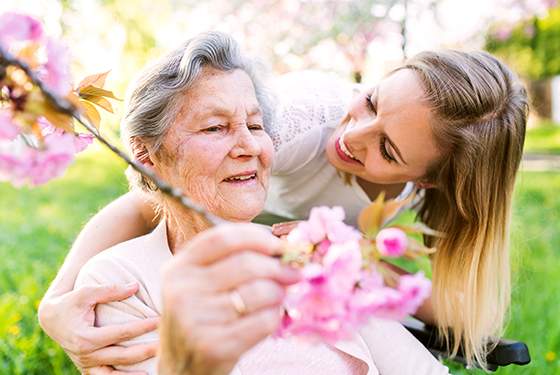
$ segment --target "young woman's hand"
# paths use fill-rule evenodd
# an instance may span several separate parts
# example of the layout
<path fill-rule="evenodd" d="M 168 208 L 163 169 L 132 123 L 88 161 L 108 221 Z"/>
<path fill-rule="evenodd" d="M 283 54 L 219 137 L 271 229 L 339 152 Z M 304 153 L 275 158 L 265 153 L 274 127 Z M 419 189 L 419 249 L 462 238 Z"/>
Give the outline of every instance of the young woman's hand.
<path fill-rule="evenodd" d="M 136 363 L 155 356 L 158 344 L 138 345 L 126 348 L 115 344 L 157 329 L 158 319 L 147 319 L 142 321 L 119 325 L 102 327 L 95 327 L 95 308 L 97 304 L 123 300 L 135 294 L 138 289 L 138 284 L 125 285 L 87 286 L 59 295 L 46 295 L 40 305 L 38 313 L 40 325 L 46 333 L 64 349 L 74 363 L 85 374 L 120 374 L 116 372 L 109 365 L 124 365 Z"/>
<path fill-rule="evenodd" d="M 301 221 L 289 221 L 287 222 L 283 222 L 275 224 L 272 225 L 272 234 L 280 238 L 282 238 L 288 235 Z"/>
<path fill-rule="evenodd" d="M 272 256 L 281 254 L 281 241 L 262 229 L 250 224 L 231 224 L 213 228 L 198 235 L 191 242 L 176 254 L 163 270 L 163 312 L 160 333 L 159 375 L 178 374 L 210 374 L 215 375 L 228 374 L 242 355 L 277 329 L 282 319 L 282 303 L 286 286 L 298 281 L 300 277 L 297 271 L 281 264 L 279 260 Z"/>

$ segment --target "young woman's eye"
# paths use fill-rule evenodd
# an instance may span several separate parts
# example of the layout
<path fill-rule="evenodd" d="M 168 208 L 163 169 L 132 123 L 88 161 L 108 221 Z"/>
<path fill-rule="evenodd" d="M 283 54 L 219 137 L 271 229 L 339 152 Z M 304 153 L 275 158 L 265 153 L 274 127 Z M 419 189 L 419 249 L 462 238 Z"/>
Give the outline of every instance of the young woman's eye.
<path fill-rule="evenodd" d="M 372 94 L 367 94 L 365 98 L 366 102 L 366 105 L 371 112 L 376 113 L 376 108 L 373 103 L 372 100 Z"/>
<path fill-rule="evenodd" d="M 383 158 L 389 162 L 396 162 L 396 160 L 388 151 L 386 147 L 387 147 L 387 142 L 385 137 L 381 137 L 380 140 L 379 149 L 380 147 L 380 152 Z"/>

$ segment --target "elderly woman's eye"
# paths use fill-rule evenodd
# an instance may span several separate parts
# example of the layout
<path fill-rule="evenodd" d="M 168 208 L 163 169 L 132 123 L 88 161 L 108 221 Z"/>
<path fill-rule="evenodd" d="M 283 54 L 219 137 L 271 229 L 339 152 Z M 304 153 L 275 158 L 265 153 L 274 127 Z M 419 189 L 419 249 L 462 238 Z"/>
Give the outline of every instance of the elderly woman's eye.
<path fill-rule="evenodd" d="M 264 129 L 263 125 L 256 123 L 252 124 L 248 124 L 248 128 L 251 130 L 264 130 Z"/>
<path fill-rule="evenodd" d="M 219 125 L 217 126 L 211 126 L 204 129 L 203 130 L 204 132 L 208 132 L 210 133 L 214 132 L 218 132 L 222 130 L 223 126 Z"/>

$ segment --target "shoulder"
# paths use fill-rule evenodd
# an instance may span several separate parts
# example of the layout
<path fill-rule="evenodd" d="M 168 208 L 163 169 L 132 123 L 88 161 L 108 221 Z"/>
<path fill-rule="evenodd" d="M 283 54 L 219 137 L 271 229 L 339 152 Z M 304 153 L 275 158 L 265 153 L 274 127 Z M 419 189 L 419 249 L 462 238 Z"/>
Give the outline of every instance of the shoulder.
<path fill-rule="evenodd" d="M 272 171 L 276 174 L 284 174 L 293 172 L 294 168 L 298 168 L 305 164 L 322 152 L 324 140 L 341 121 L 344 116 L 353 91 L 353 84 L 334 74 L 314 71 L 304 71 L 282 75 L 275 80 L 275 89 L 277 100 L 277 104 L 274 121 L 269 132 L 274 144 L 276 152 L 275 164 Z"/>
<path fill-rule="evenodd" d="M 162 241 L 161 225 L 149 234 L 120 243 L 100 253 L 93 257 L 82 267 L 76 281 L 75 286 L 98 284 L 117 284 L 138 281 L 141 276 L 151 274 L 154 264 L 157 263 L 159 257 L 165 257 L 167 250 L 167 243 Z"/>
<path fill-rule="evenodd" d="M 274 88 L 277 100 L 277 107 L 271 133 L 276 150 L 285 142 L 292 140 L 299 135 L 313 129 L 328 127 L 336 127 L 344 115 L 353 92 L 353 86 L 351 82 L 340 77 L 335 74 L 315 71 L 303 71 L 282 75 L 275 80 Z"/>

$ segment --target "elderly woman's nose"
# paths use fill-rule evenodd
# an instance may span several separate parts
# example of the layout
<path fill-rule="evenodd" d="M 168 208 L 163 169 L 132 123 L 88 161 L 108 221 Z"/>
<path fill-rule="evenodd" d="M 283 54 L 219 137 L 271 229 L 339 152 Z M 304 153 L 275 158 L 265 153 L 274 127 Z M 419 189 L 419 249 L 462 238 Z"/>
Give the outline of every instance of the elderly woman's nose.
<path fill-rule="evenodd" d="M 243 127 L 236 132 L 236 142 L 234 146 L 231 151 L 233 157 L 246 156 L 256 156 L 260 154 L 262 150 L 261 145 L 251 130 L 246 127 Z"/>

